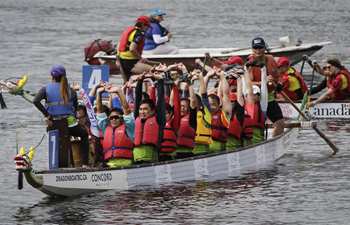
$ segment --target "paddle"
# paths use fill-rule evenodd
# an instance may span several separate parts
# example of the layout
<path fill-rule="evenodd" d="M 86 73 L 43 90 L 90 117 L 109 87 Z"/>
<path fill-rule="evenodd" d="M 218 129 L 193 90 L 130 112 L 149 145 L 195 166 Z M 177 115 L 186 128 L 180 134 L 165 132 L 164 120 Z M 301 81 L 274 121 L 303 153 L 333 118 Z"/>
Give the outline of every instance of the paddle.
<path fill-rule="evenodd" d="M 312 127 L 321 138 L 330 146 L 333 151 L 333 154 L 331 155 L 335 155 L 339 150 L 331 140 L 322 132 L 316 127 Z M 293 107 L 305 120 L 309 120 L 308 118 L 295 104 L 283 91 L 280 92 L 282 95 Z"/>
<path fill-rule="evenodd" d="M 2 93 L 0 91 L 0 104 L 2 109 L 8 108 L 7 107 L 5 101 L 4 101 Z"/>
<path fill-rule="evenodd" d="M 242 48 L 239 48 L 231 50 L 223 51 L 221 51 L 221 54 L 226 54 L 233 53 L 238 51 L 249 50 L 252 48 L 250 47 L 246 47 Z"/>

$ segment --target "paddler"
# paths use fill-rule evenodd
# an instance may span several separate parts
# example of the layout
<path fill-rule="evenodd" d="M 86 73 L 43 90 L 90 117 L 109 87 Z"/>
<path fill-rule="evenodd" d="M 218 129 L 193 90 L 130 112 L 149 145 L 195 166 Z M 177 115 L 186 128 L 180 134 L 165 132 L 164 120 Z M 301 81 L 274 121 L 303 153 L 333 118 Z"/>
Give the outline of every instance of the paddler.
<path fill-rule="evenodd" d="M 279 80 L 278 66 L 272 55 L 266 54 L 267 48 L 266 44 L 263 38 L 257 37 L 252 40 L 252 50 L 253 54 L 248 57 L 248 63 L 245 65 L 248 67 L 252 67 L 251 74 L 251 79 L 253 84 L 261 85 L 267 85 L 261 83 L 262 79 L 262 75 L 260 66 L 266 66 L 267 75 L 268 103 L 266 114 L 273 124 L 274 129 L 271 135 L 276 136 L 284 132 L 284 121 L 282 111 L 275 99 L 275 84 L 277 84 Z"/>
<path fill-rule="evenodd" d="M 145 38 L 144 53 L 147 54 L 175 54 L 178 52 L 178 48 L 169 44 L 170 39 L 172 38 L 172 34 L 164 27 L 160 24 L 164 19 L 164 17 L 166 14 L 165 12 L 158 8 L 156 8 L 151 10 L 150 17 L 150 26 L 147 30 L 145 34 Z"/>
<path fill-rule="evenodd" d="M 321 102 L 328 100 L 342 100 L 346 99 L 350 97 L 350 73 L 341 63 L 338 58 L 332 58 L 327 60 L 326 66 L 323 67 L 323 74 L 326 76 L 327 80 L 327 91 L 314 101 L 310 102 L 309 105 L 311 107 Z"/>
<path fill-rule="evenodd" d="M 306 84 L 303 78 L 299 72 L 293 67 L 290 64 L 290 60 L 286 57 L 279 57 L 278 61 L 277 61 L 279 73 L 280 73 L 280 83 L 281 83 L 283 87 L 283 91 L 288 97 L 294 101 L 300 100 L 303 99 L 304 93 L 306 93 L 308 89 Z"/>
<path fill-rule="evenodd" d="M 133 149 L 134 161 L 136 163 L 140 163 L 157 162 L 158 160 L 160 145 L 163 135 L 163 129 L 166 123 L 165 112 L 164 84 L 164 82 L 162 75 L 156 72 L 145 76 L 145 74 L 141 75 L 137 83 L 136 90 L 136 102 L 134 114 L 135 114 L 135 126 L 134 151 Z M 142 87 L 144 79 L 147 77 L 155 80 L 157 80 L 156 86 L 157 92 L 157 101 L 156 103 L 149 98 L 143 98 Z"/>
<path fill-rule="evenodd" d="M 69 167 L 69 156 L 70 154 L 69 135 L 75 136 L 81 138 L 81 145 L 80 152 L 83 167 L 88 167 L 88 158 L 89 146 L 88 133 L 82 126 L 78 124 L 74 115 L 78 104 L 76 92 L 71 88 L 69 87 L 66 75 L 66 69 L 61 65 L 54 65 L 51 70 L 50 74 L 52 79 L 51 82 L 39 90 L 34 99 L 33 103 L 44 116 L 47 124 L 47 130 L 52 130 L 59 129 L 59 167 Z M 46 106 L 42 105 L 40 101 L 44 99 L 46 102 Z"/>
<path fill-rule="evenodd" d="M 217 93 L 210 93 L 208 97 L 209 97 L 210 110 L 212 117 L 211 124 L 212 134 L 212 138 L 213 142 L 210 144 L 209 149 L 210 152 L 217 152 L 226 150 L 226 144 L 228 137 L 228 131 L 232 110 L 232 105 L 229 98 L 229 85 L 226 78 L 224 73 L 219 71 L 213 73 L 209 73 L 206 75 L 209 79 L 211 74 L 217 74 L 219 77 L 219 85 Z"/>
<path fill-rule="evenodd" d="M 149 17 L 145 16 L 138 17 L 134 26 L 127 27 L 123 32 L 119 40 L 118 47 L 118 56 L 122 73 L 123 75 L 124 82 L 128 81 L 132 74 L 140 74 L 146 71 L 150 71 L 153 67 L 144 63 L 148 61 L 142 58 L 142 54 L 145 40 L 145 36 L 144 32 L 147 30 L 150 25 L 150 21 Z"/>
<path fill-rule="evenodd" d="M 105 160 L 107 166 L 111 168 L 119 168 L 126 167 L 132 165 L 133 161 L 133 145 L 135 122 L 134 117 L 134 113 L 130 110 L 128 105 L 124 94 L 121 88 L 117 87 L 102 86 L 97 88 L 96 95 L 96 102 L 97 114 L 98 126 L 101 130 L 103 135 L 103 140 L 102 144 L 103 148 L 104 162 Z M 118 108 L 112 108 L 108 115 L 103 111 L 102 104 L 102 99 L 101 94 L 107 90 L 110 94 L 114 93 L 117 94 L 120 100 L 123 110 L 121 110 Z"/>

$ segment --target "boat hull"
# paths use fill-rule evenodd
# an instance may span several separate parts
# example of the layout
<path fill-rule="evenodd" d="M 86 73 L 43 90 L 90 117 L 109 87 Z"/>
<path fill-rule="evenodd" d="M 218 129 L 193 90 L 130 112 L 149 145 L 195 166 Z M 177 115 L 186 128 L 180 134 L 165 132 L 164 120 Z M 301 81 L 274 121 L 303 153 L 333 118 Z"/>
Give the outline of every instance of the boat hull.
<path fill-rule="evenodd" d="M 225 179 L 231 177 L 236 177 L 251 172 L 268 167 L 285 154 L 287 150 L 286 146 L 290 146 L 297 134 L 298 129 L 291 129 L 280 136 L 254 146 L 242 149 L 238 151 L 221 153 L 208 155 L 186 159 L 148 165 L 142 165 L 124 169 L 79 170 L 75 169 L 64 169 L 47 171 L 43 171 L 35 174 L 32 172 L 26 175 L 27 181 L 29 176 L 40 176 L 43 184 L 34 186 L 48 195 L 61 196 L 73 196 L 108 190 L 114 190 L 119 191 L 126 190 L 141 189 L 153 187 L 160 187 L 164 185 L 177 185 L 192 181 L 212 181 Z"/>

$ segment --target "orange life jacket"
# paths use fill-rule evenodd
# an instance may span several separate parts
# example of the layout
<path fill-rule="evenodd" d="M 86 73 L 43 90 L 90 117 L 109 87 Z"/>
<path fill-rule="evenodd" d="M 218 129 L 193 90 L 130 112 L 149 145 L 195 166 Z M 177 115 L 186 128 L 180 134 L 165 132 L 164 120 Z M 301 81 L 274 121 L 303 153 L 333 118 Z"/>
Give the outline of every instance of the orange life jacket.
<path fill-rule="evenodd" d="M 243 124 L 243 133 L 244 137 L 248 138 L 252 138 L 253 134 L 253 129 L 254 127 L 264 129 L 265 125 L 265 120 L 263 112 L 261 110 L 260 105 L 259 103 L 255 103 L 254 107 L 258 108 L 256 109 L 258 110 L 254 110 L 255 114 L 252 118 L 249 114 L 245 114 L 245 116 Z M 245 108 L 247 107 L 245 104 Z"/>
<path fill-rule="evenodd" d="M 135 146 L 139 146 L 143 144 L 146 145 L 152 145 L 156 146 L 158 145 L 159 133 L 159 126 L 157 121 L 156 116 L 152 116 L 148 118 L 147 118 L 145 122 L 142 122 L 141 118 L 139 116 L 135 121 L 135 137 L 134 142 Z"/>
<path fill-rule="evenodd" d="M 176 146 L 177 138 L 176 133 L 172 126 L 172 119 L 168 121 L 167 121 L 163 130 L 163 137 L 161 145 L 161 152 L 170 153 L 175 151 L 176 150 Z"/>
<path fill-rule="evenodd" d="M 241 137 L 243 129 L 241 122 L 237 119 L 236 115 L 234 114 L 231 119 L 228 131 L 228 134 L 231 135 L 237 139 L 241 139 Z"/>
<path fill-rule="evenodd" d="M 123 124 L 118 127 L 113 129 L 110 125 L 108 126 L 107 127 L 104 136 L 103 143 L 104 159 L 107 160 L 113 158 L 121 158 L 132 159 L 133 157 L 133 152 L 132 154 L 133 147 L 133 143 L 132 141 L 127 135 L 125 127 L 125 124 Z"/>
<path fill-rule="evenodd" d="M 129 50 L 130 44 L 131 44 L 128 39 L 129 39 L 129 35 L 135 30 L 137 29 L 136 27 L 132 26 L 130 26 L 125 29 L 121 35 L 119 43 L 118 51 L 120 52 L 124 52 Z M 138 48 L 138 52 L 140 52 L 142 54 L 144 43 L 144 38 L 138 42 L 137 50 Z"/>
<path fill-rule="evenodd" d="M 220 109 L 219 111 L 213 114 L 212 117 L 211 125 L 212 131 L 212 139 L 215 140 L 222 142 L 226 142 L 228 137 L 228 130 L 222 122 L 221 116 L 222 112 Z"/>
<path fill-rule="evenodd" d="M 189 115 L 189 114 L 181 118 L 177 138 L 177 145 L 180 146 L 191 148 L 193 148 L 195 144 L 194 140 L 196 135 L 196 131 L 190 126 Z"/>

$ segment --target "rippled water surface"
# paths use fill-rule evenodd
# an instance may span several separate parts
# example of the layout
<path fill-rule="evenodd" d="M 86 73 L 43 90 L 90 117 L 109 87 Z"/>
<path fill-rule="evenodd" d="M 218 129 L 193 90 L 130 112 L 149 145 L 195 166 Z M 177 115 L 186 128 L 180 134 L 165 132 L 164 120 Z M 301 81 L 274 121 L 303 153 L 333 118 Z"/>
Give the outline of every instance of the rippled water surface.
<path fill-rule="evenodd" d="M 312 131 L 302 131 L 291 151 L 271 168 L 240 178 L 211 183 L 199 183 L 153 190 L 117 193 L 113 191 L 70 199 L 50 199 L 25 183 L 24 189 L 20 191 L 16 189 L 17 176 L 13 162 L 17 134 L 19 143 L 28 146 L 37 144 L 45 131 L 41 115 L 30 105 L 19 97 L 4 95 L 9 109 L 0 111 L 0 175 L 0 224 L 350 224 L 350 200 L 349 137 L 350 125 L 344 122 L 321 123 L 319 128 L 336 143 L 341 150 L 335 157 L 330 157 L 329 147 Z M 249 47 L 251 39 L 258 35 L 263 36 L 271 46 L 278 44 L 278 37 L 288 35 L 306 42 L 329 41 L 334 42 L 315 55 L 314 59 L 320 61 L 330 55 L 339 57 L 345 65 L 350 66 L 350 19 L 349 15 L 350 3 L 345 0 L 322 1 L 316 0 L 302 1 L 273 0 L 231 1 L 184 0 L 176 1 L 130 0 L 126 1 L 54 0 L 1 0 L 0 8 L 0 79 L 29 73 L 30 79 L 26 87 L 30 90 L 37 90 L 49 80 L 48 73 L 51 64 L 62 63 L 67 67 L 70 81 L 80 81 L 83 62 L 83 48 L 89 41 L 99 38 L 117 40 L 123 28 L 133 23 L 134 18 L 147 12 L 148 8 L 159 7 L 165 9 L 168 13 L 164 22 L 174 34 L 173 43 L 181 47 Z M 47 168 L 47 154 L 45 141 L 38 149 L 34 162 L 37 169 Z"/>

